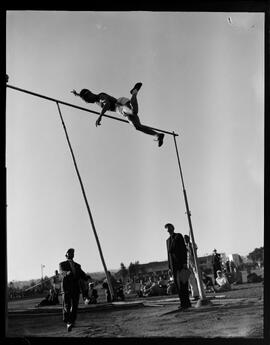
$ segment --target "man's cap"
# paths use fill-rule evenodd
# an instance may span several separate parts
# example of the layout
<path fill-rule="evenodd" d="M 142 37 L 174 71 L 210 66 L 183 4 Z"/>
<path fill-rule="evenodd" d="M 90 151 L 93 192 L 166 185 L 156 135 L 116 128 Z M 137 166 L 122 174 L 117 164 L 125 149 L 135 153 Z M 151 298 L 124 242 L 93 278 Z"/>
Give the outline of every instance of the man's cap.
<path fill-rule="evenodd" d="M 216 248 L 215 250 L 214 248 L 213 252 L 217 252 Z"/>
<path fill-rule="evenodd" d="M 69 248 L 66 253 L 66 255 L 69 253 L 74 253 L 75 250 L 73 248 Z"/>
<path fill-rule="evenodd" d="M 173 228 L 174 230 L 174 225 L 170 223 L 167 223 L 167 225 L 166 223 L 164 227 L 168 229 L 169 228 Z"/>

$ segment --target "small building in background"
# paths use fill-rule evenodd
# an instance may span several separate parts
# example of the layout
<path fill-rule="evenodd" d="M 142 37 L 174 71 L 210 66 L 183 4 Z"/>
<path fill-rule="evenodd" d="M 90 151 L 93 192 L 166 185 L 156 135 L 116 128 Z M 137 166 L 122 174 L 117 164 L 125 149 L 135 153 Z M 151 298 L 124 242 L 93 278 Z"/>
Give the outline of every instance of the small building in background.
<path fill-rule="evenodd" d="M 242 257 L 238 254 L 229 254 L 228 256 L 228 260 L 231 261 L 233 261 L 236 267 L 239 267 L 243 262 Z"/>

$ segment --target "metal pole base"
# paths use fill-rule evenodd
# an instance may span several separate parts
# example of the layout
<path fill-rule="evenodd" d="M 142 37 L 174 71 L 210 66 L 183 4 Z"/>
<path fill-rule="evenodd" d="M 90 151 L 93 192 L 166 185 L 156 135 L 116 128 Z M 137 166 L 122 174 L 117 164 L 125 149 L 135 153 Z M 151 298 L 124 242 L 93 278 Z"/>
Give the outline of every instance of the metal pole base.
<path fill-rule="evenodd" d="M 207 299 L 199 299 L 196 304 L 195 307 L 195 308 L 199 308 L 203 306 L 209 306 L 213 305 L 211 301 L 210 300 L 206 298 Z"/>

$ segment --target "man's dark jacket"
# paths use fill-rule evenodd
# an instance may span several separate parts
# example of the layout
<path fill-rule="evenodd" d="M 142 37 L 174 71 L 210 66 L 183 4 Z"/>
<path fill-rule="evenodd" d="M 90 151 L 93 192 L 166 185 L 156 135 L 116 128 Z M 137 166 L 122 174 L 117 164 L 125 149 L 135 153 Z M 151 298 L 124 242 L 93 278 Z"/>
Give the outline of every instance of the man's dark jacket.
<path fill-rule="evenodd" d="M 173 235 L 168 238 L 166 242 L 167 242 L 168 261 L 169 269 L 170 269 L 174 272 L 182 269 L 184 264 L 187 264 L 187 251 L 183 236 L 179 233 L 174 233 Z"/>
<path fill-rule="evenodd" d="M 68 260 L 61 262 L 59 265 L 59 270 L 62 275 L 62 282 L 61 286 L 63 293 L 68 292 L 72 294 L 79 294 L 80 292 L 80 281 L 81 279 L 86 280 L 90 277 L 81 269 L 81 265 L 73 261 L 75 274 L 74 272 L 73 274 L 72 271 L 71 265 L 69 260 Z M 66 275 L 67 270 L 72 272 L 68 275 Z"/>

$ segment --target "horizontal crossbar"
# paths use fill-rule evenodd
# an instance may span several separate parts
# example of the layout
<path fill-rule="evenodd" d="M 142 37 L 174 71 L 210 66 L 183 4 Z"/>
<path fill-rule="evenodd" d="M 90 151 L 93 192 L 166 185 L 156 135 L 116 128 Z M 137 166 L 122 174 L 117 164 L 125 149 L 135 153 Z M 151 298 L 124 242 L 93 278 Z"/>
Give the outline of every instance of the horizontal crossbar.
<path fill-rule="evenodd" d="M 100 115 L 100 113 L 92 110 L 69 103 L 53 98 L 36 93 L 20 88 L 13 86 L 7 84 L 6 86 L 9 88 L 22 92 L 38 97 L 51 101 L 64 105 L 95 114 Z M 176 133 L 148 126 L 149 127 L 157 131 L 165 133 L 170 135 L 177 136 L 179 135 Z M 105 114 L 102 116 L 106 117 L 119 121 L 129 123 L 128 121 L 120 118 Z"/>

